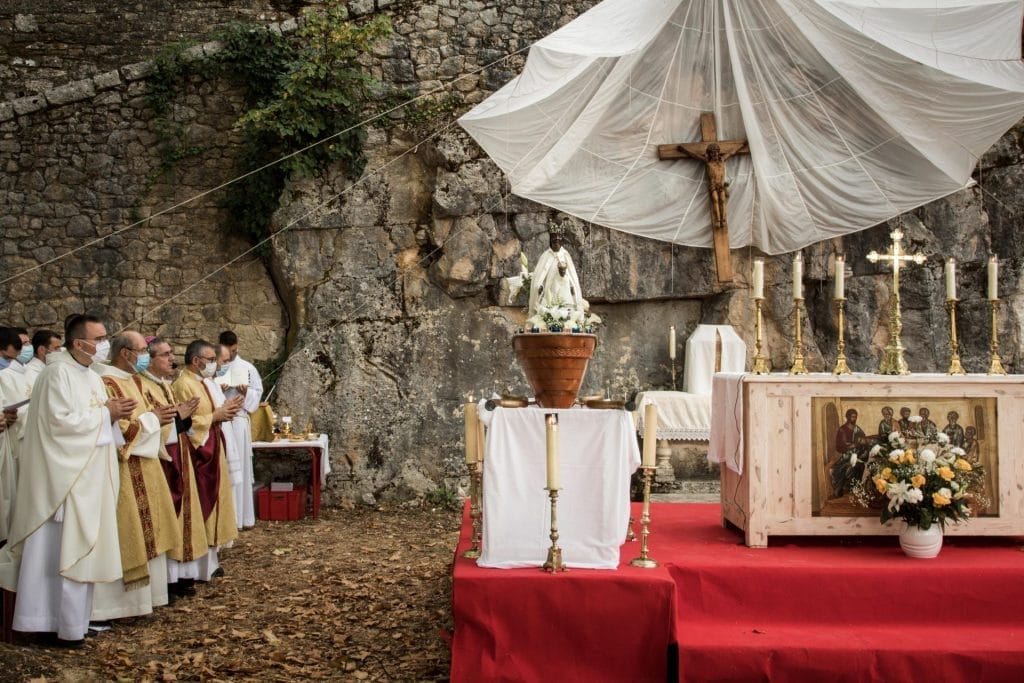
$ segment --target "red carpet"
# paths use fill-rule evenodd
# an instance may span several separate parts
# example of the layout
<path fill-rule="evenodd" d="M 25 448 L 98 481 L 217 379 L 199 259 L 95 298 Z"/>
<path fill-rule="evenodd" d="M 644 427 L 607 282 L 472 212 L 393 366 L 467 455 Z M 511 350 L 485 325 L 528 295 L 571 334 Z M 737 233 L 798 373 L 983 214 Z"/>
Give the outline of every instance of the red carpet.
<path fill-rule="evenodd" d="M 460 554 L 469 544 L 467 519 L 454 566 L 453 612 L 455 619 L 451 672 L 453 681 L 537 681 L 555 678 L 571 681 L 814 681 L 1024 681 L 1024 557 L 1020 539 L 947 538 L 937 560 L 915 560 L 904 557 L 895 537 L 771 538 L 769 549 L 746 549 L 738 532 L 720 527 L 718 504 L 654 504 L 649 553 L 663 565 L 648 571 L 620 565 L 619 571 L 574 570 L 554 577 L 535 570 L 483 570 Z M 623 545 L 622 563 L 639 554 L 639 543 Z"/>

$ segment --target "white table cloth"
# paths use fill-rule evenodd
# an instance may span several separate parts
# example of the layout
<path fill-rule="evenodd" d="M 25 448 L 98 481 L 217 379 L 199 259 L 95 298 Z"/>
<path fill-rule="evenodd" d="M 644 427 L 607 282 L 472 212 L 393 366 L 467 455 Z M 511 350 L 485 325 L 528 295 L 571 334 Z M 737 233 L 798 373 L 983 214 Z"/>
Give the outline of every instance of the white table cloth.
<path fill-rule="evenodd" d="M 644 434 L 644 408 L 649 402 L 657 406 L 657 423 L 656 438 L 660 440 L 708 441 L 710 433 L 712 400 L 710 395 L 694 394 L 675 391 L 649 391 L 639 393 L 636 397 L 636 410 L 634 416 L 639 434 Z"/>
<path fill-rule="evenodd" d="M 329 454 L 329 442 L 327 433 L 321 433 L 317 439 L 311 440 L 294 441 L 286 439 L 268 442 L 258 441 L 252 444 L 254 450 L 295 449 L 303 449 L 316 448 L 320 449 L 319 476 L 321 486 L 326 485 L 326 479 L 331 470 Z"/>
<path fill-rule="evenodd" d="M 545 413 L 559 414 L 559 463 L 562 488 L 558 496 L 558 540 L 566 566 L 580 568 L 615 569 L 619 562 L 619 550 L 626 537 L 629 514 L 629 476 L 641 464 L 632 415 L 624 410 L 550 409 L 531 407 L 481 411 L 487 429 L 483 482 L 484 489 L 482 551 L 477 565 L 496 568 L 539 567 L 544 563 L 550 543 L 550 504 L 546 484 Z"/>

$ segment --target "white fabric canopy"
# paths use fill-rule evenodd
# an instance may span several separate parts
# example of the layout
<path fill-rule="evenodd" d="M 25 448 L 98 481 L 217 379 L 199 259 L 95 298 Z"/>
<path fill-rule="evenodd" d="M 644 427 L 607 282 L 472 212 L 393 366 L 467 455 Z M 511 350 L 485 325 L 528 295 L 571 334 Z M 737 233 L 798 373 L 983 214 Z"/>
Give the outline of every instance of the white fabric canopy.
<path fill-rule="evenodd" d="M 700 113 L 714 112 L 719 139 L 748 139 L 750 152 L 727 160 L 729 237 L 732 248 L 753 245 L 770 254 L 791 251 L 822 240 L 860 230 L 965 187 L 979 156 L 1024 115 L 1024 68 L 1020 60 L 1024 4 L 1014 0 L 607 0 L 534 45 L 523 73 L 459 120 L 508 176 L 514 193 L 613 229 L 690 246 L 711 247 L 711 224 L 704 162 L 692 159 L 659 161 L 657 145 L 700 141 Z"/>

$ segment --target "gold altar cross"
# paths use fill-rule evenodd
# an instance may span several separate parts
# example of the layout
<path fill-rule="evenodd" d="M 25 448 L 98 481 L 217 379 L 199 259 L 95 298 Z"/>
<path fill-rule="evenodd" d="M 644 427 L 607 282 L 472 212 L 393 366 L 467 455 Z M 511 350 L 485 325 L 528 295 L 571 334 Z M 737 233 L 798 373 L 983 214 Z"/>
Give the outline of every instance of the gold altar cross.
<path fill-rule="evenodd" d="M 910 374 L 903 355 L 903 349 L 901 339 L 901 330 L 902 326 L 899 295 L 901 262 L 913 262 L 919 265 L 924 263 L 926 257 L 920 253 L 912 255 L 902 253 L 901 242 L 903 235 L 902 231 L 898 228 L 889 234 L 893 241 L 890 254 L 880 254 L 873 250 L 867 255 L 867 259 L 873 263 L 880 261 L 891 261 L 893 266 L 893 290 L 890 302 L 890 340 L 885 349 L 879 370 L 879 374 L 896 375 Z"/>
<path fill-rule="evenodd" d="M 725 180 L 725 161 L 736 154 L 749 153 L 749 148 L 746 140 L 718 140 L 713 112 L 703 112 L 701 116 L 701 141 L 692 143 L 678 143 L 658 145 L 659 160 L 672 160 L 688 158 L 698 159 L 705 162 L 707 174 L 712 219 L 713 239 L 717 277 L 720 282 L 731 282 L 733 277 L 731 264 L 726 211 L 726 201 L 729 195 L 728 188 L 729 183 Z"/>

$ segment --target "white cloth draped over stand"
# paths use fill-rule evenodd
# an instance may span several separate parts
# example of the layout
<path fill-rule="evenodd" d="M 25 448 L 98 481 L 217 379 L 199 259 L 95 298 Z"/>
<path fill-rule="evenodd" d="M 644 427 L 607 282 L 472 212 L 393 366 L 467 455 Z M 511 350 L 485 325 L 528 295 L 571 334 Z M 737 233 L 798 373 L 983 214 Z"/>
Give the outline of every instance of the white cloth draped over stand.
<path fill-rule="evenodd" d="M 562 488 L 557 501 L 558 540 L 567 567 L 610 569 L 618 567 L 620 546 L 625 540 L 629 515 L 629 477 L 641 462 L 631 414 L 623 410 L 551 409 L 532 407 L 514 409 L 498 408 L 480 413 L 488 426 L 484 462 L 483 547 L 477 565 L 496 568 L 539 567 L 544 563 L 550 543 L 550 501 L 546 487 L 546 449 L 544 415 L 557 412 L 559 423 L 559 464 Z"/>

